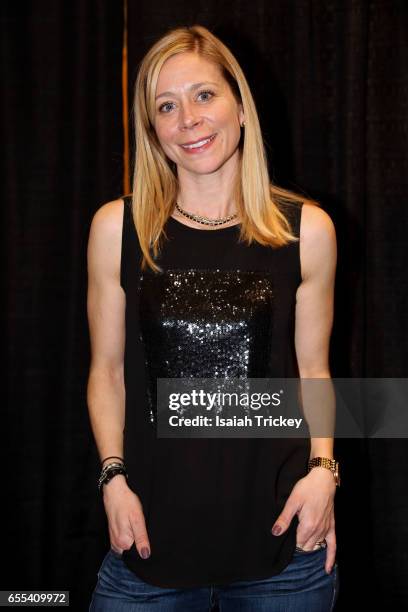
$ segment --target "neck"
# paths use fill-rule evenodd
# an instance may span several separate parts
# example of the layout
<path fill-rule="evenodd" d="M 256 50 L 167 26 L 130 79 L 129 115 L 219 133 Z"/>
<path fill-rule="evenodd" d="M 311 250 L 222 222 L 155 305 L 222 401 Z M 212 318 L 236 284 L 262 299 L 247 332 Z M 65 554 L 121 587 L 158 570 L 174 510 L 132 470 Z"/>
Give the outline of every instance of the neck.
<path fill-rule="evenodd" d="M 234 154 L 220 169 L 212 173 L 204 174 L 192 173 L 184 168 L 178 167 L 179 190 L 177 196 L 177 201 L 182 209 L 190 213 L 203 216 L 209 218 L 225 218 L 237 212 L 237 208 L 233 196 L 233 190 L 237 168 L 237 161 Z"/>

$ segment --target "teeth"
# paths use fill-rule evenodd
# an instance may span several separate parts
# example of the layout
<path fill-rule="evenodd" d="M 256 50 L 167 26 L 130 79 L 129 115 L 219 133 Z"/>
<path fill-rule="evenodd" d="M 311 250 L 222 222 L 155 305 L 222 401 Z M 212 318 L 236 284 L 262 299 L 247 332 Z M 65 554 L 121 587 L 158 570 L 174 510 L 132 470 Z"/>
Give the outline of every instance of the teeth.
<path fill-rule="evenodd" d="M 211 140 L 212 137 L 208 138 L 208 139 L 200 141 L 197 143 L 190 145 L 181 145 L 185 148 L 189 148 L 189 149 L 201 147 L 202 146 Z"/>

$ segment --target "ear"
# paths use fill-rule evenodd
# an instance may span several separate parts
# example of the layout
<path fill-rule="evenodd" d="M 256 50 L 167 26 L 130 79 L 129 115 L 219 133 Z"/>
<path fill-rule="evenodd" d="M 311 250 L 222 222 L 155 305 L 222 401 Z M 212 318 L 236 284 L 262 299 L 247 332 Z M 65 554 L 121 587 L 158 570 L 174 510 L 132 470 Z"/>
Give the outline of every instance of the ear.
<path fill-rule="evenodd" d="M 239 121 L 241 125 L 245 120 L 245 117 L 243 109 L 243 107 L 242 103 L 239 103 L 238 107 L 239 113 Z"/>

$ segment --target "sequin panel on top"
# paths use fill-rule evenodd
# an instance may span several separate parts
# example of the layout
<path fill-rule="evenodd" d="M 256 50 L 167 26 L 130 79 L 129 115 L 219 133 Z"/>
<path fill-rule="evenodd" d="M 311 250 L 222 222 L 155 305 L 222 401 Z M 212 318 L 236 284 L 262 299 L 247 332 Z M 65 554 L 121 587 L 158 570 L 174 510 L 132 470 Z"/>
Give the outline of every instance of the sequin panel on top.
<path fill-rule="evenodd" d="M 161 273 L 140 273 L 140 321 L 141 337 L 144 347 L 149 413 L 149 419 L 152 424 L 156 424 L 156 378 L 235 378 L 268 377 L 272 339 L 273 317 L 273 283 L 271 273 L 267 271 L 168 269 Z"/>

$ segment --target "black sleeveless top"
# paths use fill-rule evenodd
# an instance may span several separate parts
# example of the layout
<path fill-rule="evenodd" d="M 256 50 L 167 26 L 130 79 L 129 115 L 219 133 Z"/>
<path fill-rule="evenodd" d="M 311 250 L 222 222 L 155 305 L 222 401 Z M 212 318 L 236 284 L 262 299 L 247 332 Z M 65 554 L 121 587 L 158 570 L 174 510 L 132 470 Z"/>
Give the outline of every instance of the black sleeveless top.
<path fill-rule="evenodd" d="M 183 588 L 225 585 L 234 581 L 263 579 L 279 573 L 290 563 L 296 544 L 297 516 L 282 536 L 272 536 L 271 529 L 297 480 L 306 475 L 310 449 L 310 438 L 196 438 L 174 439 L 157 437 L 156 378 L 271 377 L 290 378 L 299 376 L 294 345 L 296 291 L 301 281 L 298 242 L 276 249 L 256 244 L 238 243 L 239 225 L 214 230 L 194 229 L 171 217 L 165 225 L 166 237 L 157 262 L 164 272 L 156 274 L 149 268 L 141 273 L 140 264 L 141 252 L 131 210 L 131 197 L 125 197 L 122 242 L 121 285 L 126 293 L 126 317 L 125 370 L 126 405 L 124 439 L 124 456 L 128 471 L 129 485 L 142 502 L 152 555 L 146 560 L 140 558 L 135 545 L 123 553 L 123 561 L 143 581 L 160 587 Z M 287 204 L 285 210 L 295 235 L 299 236 L 301 205 Z"/>

